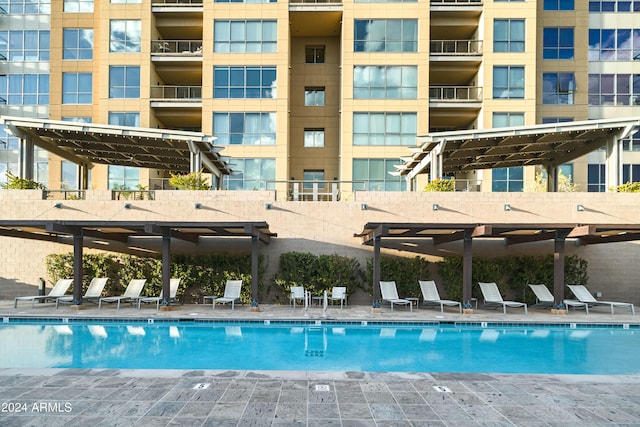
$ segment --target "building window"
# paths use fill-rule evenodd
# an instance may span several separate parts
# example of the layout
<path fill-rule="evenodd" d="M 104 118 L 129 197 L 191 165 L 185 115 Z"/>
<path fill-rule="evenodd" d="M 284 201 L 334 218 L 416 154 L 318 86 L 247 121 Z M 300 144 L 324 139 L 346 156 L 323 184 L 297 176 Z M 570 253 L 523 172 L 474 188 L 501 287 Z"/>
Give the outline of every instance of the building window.
<path fill-rule="evenodd" d="M 108 119 L 108 123 L 111 125 L 123 126 L 138 127 L 140 126 L 140 112 L 109 112 Z"/>
<path fill-rule="evenodd" d="M 61 161 L 61 190 L 78 190 L 78 166 L 74 163 L 66 161 Z"/>
<path fill-rule="evenodd" d="M 222 145 L 275 145 L 276 141 L 276 113 L 272 112 L 223 112 L 223 113 L 213 113 L 213 133 L 217 138 L 215 143 Z"/>
<path fill-rule="evenodd" d="M 123 53 L 137 52 L 141 51 L 141 20 L 110 20 L 110 52 L 125 52 Z"/>
<path fill-rule="evenodd" d="M 111 0 L 109 1 L 113 4 L 140 4 L 141 2 L 141 0 Z"/>
<path fill-rule="evenodd" d="M 94 0 L 64 0 L 63 7 L 63 12 L 78 13 L 92 13 L 94 10 Z"/>
<path fill-rule="evenodd" d="M 10 105 L 49 105 L 49 74 L 0 74 L 0 102 Z"/>
<path fill-rule="evenodd" d="M 234 158 L 233 175 L 224 175 L 223 185 L 226 190 L 273 190 L 275 187 L 275 167 L 276 163 L 275 159 L 269 158 Z"/>
<path fill-rule="evenodd" d="M 406 182 L 403 177 L 390 175 L 390 172 L 395 172 L 398 170 L 393 166 L 400 163 L 398 159 L 353 159 L 353 186 L 354 190 L 367 191 L 402 191 L 406 190 Z"/>
<path fill-rule="evenodd" d="M 110 66 L 109 83 L 109 98 L 140 98 L 140 66 Z"/>
<path fill-rule="evenodd" d="M 48 187 L 49 168 L 48 167 L 49 153 L 44 149 L 36 146 L 34 149 L 34 156 L 35 160 L 34 171 L 34 180 L 42 184 L 46 187 Z"/>
<path fill-rule="evenodd" d="M 492 169 L 492 192 L 522 192 L 524 185 L 524 168 L 520 166 L 521 167 L 499 168 Z"/>
<path fill-rule="evenodd" d="M 5 184 L 7 181 L 6 172 L 9 171 L 17 172 L 19 170 L 20 154 L 20 142 L 19 138 L 9 133 L 4 125 L 0 125 L 0 183 Z"/>
<path fill-rule="evenodd" d="M 140 177 L 139 168 L 126 166 L 112 165 L 108 165 L 108 188 L 111 190 L 132 190 L 138 188 L 140 181 Z"/>
<path fill-rule="evenodd" d="M 401 113 L 379 112 L 357 112 L 353 114 L 353 145 L 386 146 L 412 146 L 416 144 L 417 128 L 417 114 L 408 112 Z"/>
<path fill-rule="evenodd" d="M 543 117 L 542 120 L 542 124 L 562 123 L 574 121 L 574 118 L 570 117 Z"/>
<path fill-rule="evenodd" d="M 310 64 L 325 64 L 325 46 L 305 46 L 305 63 Z"/>
<path fill-rule="evenodd" d="M 305 87 L 305 91 L 304 106 L 325 106 L 325 87 Z"/>
<path fill-rule="evenodd" d="M 562 175 L 563 176 L 567 178 L 569 183 L 573 183 L 574 181 L 573 177 L 574 171 L 573 165 L 572 163 L 569 163 L 558 166 L 557 172 L 558 170 L 558 176 Z"/>
<path fill-rule="evenodd" d="M 589 90 L 588 103 L 593 106 L 604 105 L 614 105 L 627 106 L 631 105 L 635 106 L 640 105 L 640 74 L 631 75 L 629 74 L 589 74 Z"/>
<path fill-rule="evenodd" d="M 0 8 L 6 13 L 10 15 L 50 15 L 51 7 L 51 0 L 0 0 Z"/>
<path fill-rule="evenodd" d="M 522 19 L 496 19 L 494 22 L 494 52 L 524 52 L 525 48 L 525 21 Z"/>
<path fill-rule="evenodd" d="M 92 104 L 92 73 L 62 73 L 62 104 Z"/>
<path fill-rule="evenodd" d="M 354 99 L 417 99 L 417 66 L 355 66 L 353 74 Z"/>
<path fill-rule="evenodd" d="M 325 133 L 324 129 L 304 129 L 304 147 L 309 148 L 319 148 L 324 147 Z"/>
<path fill-rule="evenodd" d="M 605 192 L 606 190 L 605 164 L 588 164 L 587 171 L 587 182 L 588 180 L 587 191 L 590 192 Z"/>
<path fill-rule="evenodd" d="M 496 66 L 493 70 L 493 99 L 520 99 L 524 98 L 524 66 Z"/>
<path fill-rule="evenodd" d="M 640 131 L 637 131 L 628 138 L 622 140 L 623 148 L 623 150 L 628 151 L 640 151 Z"/>
<path fill-rule="evenodd" d="M 315 180 L 318 189 L 324 189 L 325 185 L 324 181 L 325 179 L 325 175 L 323 170 L 304 170 L 303 173 L 303 178 L 304 182 L 303 187 L 305 190 L 309 190 L 313 189 L 314 185 Z"/>
<path fill-rule="evenodd" d="M 276 0 L 214 0 L 215 3 L 275 3 L 278 1 Z"/>
<path fill-rule="evenodd" d="M 82 116 L 62 116 L 62 121 L 78 123 L 92 123 L 92 117 Z"/>
<path fill-rule="evenodd" d="M 570 11 L 574 10 L 574 0 L 544 0 L 543 10 L 548 11 Z"/>
<path fill-rule="evenodd" d="M 354 52 L 417 52 L 417 32 L 418 24 L 416 19 L 394 19 L 364 20 L 356 19 L 354 22 Z"/>
<path fill-rule="evenodd" d="M 524 113 L 506 112 L 499 113 L 493 113 L 492 122 L 492 126 L 495 128 L 503 127 L 522 126 L 524 125 Z"/>
<path fill-rule="evenodd" d="M 89 60 L 93 59 L 93 36 L 94 34 L 93 29 L 63 29 L 63 59 L 68 60 Z"/>
<path fill-rule="evenodd" d="M 26 62 L 49 61 L 50 55 L 50 32 L 45 30 L 41 31 L 31 30 L 16 30 L 14 31 L 0 31 L 0 54 L 10 62 Z"/>
<path fill-rule="evenodd" d="M 640 182 L 640 164 L 623 164 L 622 169 L 622 183 L 627 183 Z"/>
<path fill-rule="evenodd" d="M 276 21 L 266 21 L 252 20 L 248 21 L 240 20 L 214 20 L 214 52 L 221 53 L 272 53 L 277 51 L 276 47 L 277 39 L 277 28 Z"/>
<path fill-rule="evenodd" d="M 589 61 L 628 61 L 640 58 L 640 29 L 589 29 L 589 46 L 588 57 Z"/>
<path fill-rule="evenodd" d="M 543 58 L 549 60 L 568 60 L 574 58 L 574 28 L 568 28 L 548 27 L 543 29 Z"/>
<path fill-rule="evenodd" d="M 573 73 L 543 73 L 543 104 L 550 105 L 574 105 L 574 93 L 576 86 L 575 77 Z"/>
<path fill-rule="evenodd" d="M 276 98 L 276 67 L 246 66 L 214 66 L 214 98 L 231 98 L 236 99 L 241 98 L 248 99 L 263 98 Z"/>
<path fill-rule="evenodd" d="M 355 3 L 388 3 L 407 2 L 416 2 L 419 0 L 355 0 Z"/>
<path fill-rule="evenodd" d="M 640 11 L 640 1 L 619 0 L 617 1 L 589 1 L 589 12 L 636 12 Z"/>

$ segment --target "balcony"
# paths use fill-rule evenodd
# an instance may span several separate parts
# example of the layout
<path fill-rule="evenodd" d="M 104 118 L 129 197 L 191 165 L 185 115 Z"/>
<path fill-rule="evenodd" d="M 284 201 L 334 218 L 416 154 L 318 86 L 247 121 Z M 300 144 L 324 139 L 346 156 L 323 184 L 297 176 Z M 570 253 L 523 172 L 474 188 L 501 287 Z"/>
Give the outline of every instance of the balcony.
<path fill-rule="evenodd" d="M 152 0 L 152 7 L 163 7 L 167 6 L 180 7 L 203 7 L 203 0 Z"/>
<path fill-rule="evenodd" d="M 477 6 L 483 4 L 483 0 L 431 0 L 430 3 L 433 6 L 466 6 L 470 5 Z"/>
<path fill-rule="evenodd" d="M 429 91 L 429 97 L 430 101 L 441 102 L 482 102 L 482 87 L 472 86 L 430 86 Z"/>
<path fill-rule="evenodd" d="M 196 101 L 202 101 L 202 86 L 183 86 L 161 85 L 159 86 L 150 86 L 150 98 L 153 100 L 157 100 Z"/>
<path fill-rule="evenodd" d="M 192 56 L 201 57 L 202 55 L 202 40 L 153 40 L 151 43 L 151 52 L 152 56 L 163 57 L 194 57 Z"/>
<path fill-rule="evenodd" d="M 483 42 L 479 40 L 432 40 L 430 43 L 430 55 L 453 56 L 480 56 L 483 52 Z"/>

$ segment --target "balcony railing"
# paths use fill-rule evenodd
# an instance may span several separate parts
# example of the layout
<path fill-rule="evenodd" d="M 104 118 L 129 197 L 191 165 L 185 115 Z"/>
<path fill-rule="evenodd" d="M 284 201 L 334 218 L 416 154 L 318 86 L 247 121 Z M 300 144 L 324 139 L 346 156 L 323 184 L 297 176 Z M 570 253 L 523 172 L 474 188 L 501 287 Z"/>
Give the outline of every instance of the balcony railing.
<path fill-rule="evenodd" d="M 155 200 L 155 191 L 151 190 L 112 190 L 112 200 Z"/>
<path fill-rule="evenodd" d="M 50 200 L 84 200 L 86 195 L 86 190 L 44 190 L 43 193 L 43 199 Z"/>
<path fill-rule="evenodd" d="M 290 0 L 289 3 L 291 5 L 308 5 L 325 4 L 329 4 L 338 5 L 342 4 L 342 0 Z"/>
<path fill-rule="evenodd" d="M 182 6 L 187 5 L 202 6 L 203 4 L 203 0 L 153 0 L 152 2 L 152 6 L 174 5 L 178 5 Z"/>
<path fill-rule="evenodd" d="M 429 99 L 435 101 L 449 102 L 472 101 L 481 101 L 482 97 L 482 88 L 473 86 L 430 86 L 429 91 Z"/>
<path fill-rule="evenodd" d="M 453 56 L 472 55 L 482 55 L 483 41 L 475 40 L 432 40 L 430 43 L 430 53 L 433 55 L 449 55 Z"/>
<path fill-rule="evenodd" d="M 481 5 L 483 4 L 483 0 L 432 0 L 430 1 L 431 5 Z"/>
<path fill-rule="evenodd" d="M 202 86 L 180 86 L 162 85 L 160 86 L 154 86 L 150 87 L 150 98 L 155 99 L 187 100 L 202 100 Z"/>
<path fill-rule="evenodd" d="M 202 40 L 153 40 L 151 46 L 151 54 L 161 54 L 169 56 L 177 55 L 200 56 L 202 55 Z"/>

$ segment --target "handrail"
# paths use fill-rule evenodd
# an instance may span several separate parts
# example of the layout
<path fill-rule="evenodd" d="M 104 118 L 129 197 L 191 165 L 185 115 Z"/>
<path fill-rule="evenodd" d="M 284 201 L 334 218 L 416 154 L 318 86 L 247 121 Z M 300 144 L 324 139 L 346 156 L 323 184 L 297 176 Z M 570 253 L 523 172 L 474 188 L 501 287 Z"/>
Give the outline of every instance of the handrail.
<path fill-rule="evenodd" d="M 430 53 L 440 55 L 482 55 L 483 43 L 481 40 L 431 40 L 430 45 Z"/>
<path fill-rule="evenodd" d="M 153 0 L 152 2 L 152 6 L 157 6 L 157 5 L 161 6 L 166 5 L 173 5 L 177 4 L 182 5 L 189 5 L 202 6 L 203 4 L 203 0 Z"/>
<path fill-rule="evenodd" d="M 448 101 L 481 101 L 482 97 L 482 87 L 472 86 L 429 86 L 429 100 Z"/>
<path fill-rule="evenodd" d="M 291 5 L 302 4 L 342 4 L 342 0 L 290 0 L 289 4 Z"/>
<path fill-rule="evenodd" d="M 483 0 L 432 0 L 429 2 L 433 5 L 445 4 L 446 5 L 481 5 L 483 2 Z"/>
<path fill-rule="evenodd" d="M 150 86 L 150 98 L 154 99 L 178 99 L 182 100 L 186 99 L 195 100 L 202 100 L 202 86 L 183 86 L 163 85 L 158 86 Z"/>
<path fill-rule="evenodd" d="M 86 197 L 86 190 L 44 190 L 43 195 L 43 199 L 48 200 L 84 200 Z"/>
<path fill-rule="evenodd" d="M 186 54 L 191 55 L 195 54 L 198 55 L 202 55 L 202 50 L 203 40 L 151 40 L 151 54 L 170 54 L 174 55 L 177 54 L 184 55 Z"/>

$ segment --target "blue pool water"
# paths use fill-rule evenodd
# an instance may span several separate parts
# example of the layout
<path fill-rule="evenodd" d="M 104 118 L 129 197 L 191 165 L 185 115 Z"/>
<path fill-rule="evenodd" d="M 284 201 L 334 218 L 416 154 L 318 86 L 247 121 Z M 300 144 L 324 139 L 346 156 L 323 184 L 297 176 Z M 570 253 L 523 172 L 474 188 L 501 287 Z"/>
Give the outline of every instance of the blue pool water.
<path fill-rule="evenodd" d="M 0 368 L 78 368 L 268 370 L 447 372 L 577 374 L 640 374 L 640 328 L 607 327 L 577 328 L 558 326 L 510 326 L 437 324 L 431 325 L 372 325 L 329 323 L 280 323 L 268 325 L 254 322 L 231 323 L 183 322 L 128 323 L 116 322 L 103 323 L 71 322 L 67 323 L 11 321 L 0 325 Z"/>

